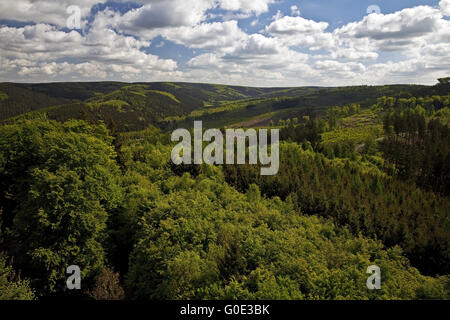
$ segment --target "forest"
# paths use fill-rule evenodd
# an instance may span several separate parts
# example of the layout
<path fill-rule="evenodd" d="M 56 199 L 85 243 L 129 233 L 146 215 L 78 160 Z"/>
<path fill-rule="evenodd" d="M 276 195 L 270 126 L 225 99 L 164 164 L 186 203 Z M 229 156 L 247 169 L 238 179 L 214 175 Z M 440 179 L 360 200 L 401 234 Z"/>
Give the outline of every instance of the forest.
<path fill-rule="evenodd" d="M 92 300 L 389 300 L 450 299 L 450 128 L 450 83 L 441 78 L 435 86 L 396 85 L 331 88 L 254 88 L 182 83 L 112 83 L 0 84 L 0 300 L 41 300 L 59 298 L 78 298 Z M 203 121 L 205 128 L 231 128 L 280 129 L 280 169 L 276 176 L 261 176 L 259 165 L 174 165 L 171 160 L 171 132 L 178 128 L 192 129 L 195 120 Z M 381 290 L 368 290 L 366 268 L 376 264 L 382 271 Z M 68 290 L 66 268 L 72 265 L 79 266 L 82 274 L 81 290 Z"/>

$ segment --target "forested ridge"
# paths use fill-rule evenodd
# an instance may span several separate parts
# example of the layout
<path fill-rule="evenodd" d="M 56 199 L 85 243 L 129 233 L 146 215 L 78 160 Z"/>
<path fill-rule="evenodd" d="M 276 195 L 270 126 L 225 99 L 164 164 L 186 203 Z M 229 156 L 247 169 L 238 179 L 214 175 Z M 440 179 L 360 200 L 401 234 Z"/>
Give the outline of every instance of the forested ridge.
<path fill-rule="evenodd" d="M 133 84 L 106 83 L 87 86 L 81 84 L 15 85 L 37 99 L 51 95 L 57 104 L 30 113 L 16 114 L 0 125 L 0 299 L 39 299 L 73 295 L 91 299 L 450 299 L 449 136 L 449 85 L 442 80 L 437 86 L 388 86 L 378 87 L 263 89 L 189 84 Z M 195 119 L 206 120 L 205 128 L 217 124 L 229 127 L 254 119 L 260 128 L 281 128 L 280 171 L 276 176 L 260 177 L 259 167 L 251 165 L 199 166 L 175 166 L 169 158 L 173 145 L 170 141 L 170 130 Z M 79 264 L 82 272 L 82 291 L 74 292 L 66 289 L 66 267 Z M 382 290 L 368 290 L 366 268 L 375 264 L 382 269 Z M 13 104 L 4 104 L 13 94 L 2 85 L 1 111 L 8 110 Z"/>
<path fill-rule="evenodd" d="M 194 120 L 202 120 L 206 127 L 220 127 L 256 118 L 263 118 L 266 126 L 271 118 L 276 122 L 281 119 L 299 117 L 310 115 L 317 116 L 335 104 L 360 103 L 365 106 L 375 103 L 377 98 L 384 96 L 395 96 L 410 97 L 416 91 L 439 90 L 434 87 L 407 85 L 381 86 L 363 86 L 336 88 L 306 87 L 294 88 L 258 88 L 203 84 L 179 83 L 137 83 L 131 84 L 115 82 L 100 82 L 96 83 L 71 83 L 25 84 L 0 83 L 0 120 L 15 118 L 34 118 L 44 114 L 50 119 L 60 121 L 76 119 L 92 122 L 103 121 L 109 126 L 121 132 L 125 132 L 142 130 L 151 125 L 167 130 L 180 127 L 191 127 Z"/>

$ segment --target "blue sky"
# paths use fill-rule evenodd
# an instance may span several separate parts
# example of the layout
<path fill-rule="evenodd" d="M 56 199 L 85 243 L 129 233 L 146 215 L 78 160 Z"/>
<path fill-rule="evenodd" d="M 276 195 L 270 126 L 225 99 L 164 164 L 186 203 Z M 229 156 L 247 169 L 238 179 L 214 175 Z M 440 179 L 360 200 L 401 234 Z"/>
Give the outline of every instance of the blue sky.
<path fill-rule="evenodd" d="M 437 77 L 448 76 L 450 72 L 450 0 L 421 1 L 417 0 L 251 0 L 140 0 L 122 1 L 90 0 L 70 1 L 0 0 L 0 72 L 0 81 L 22 81 L 30 82 L 111 80 L 130 81 L 178 81 L 211 82 L 259 86 L 334 85 L 398 83 L 434 83 Z M 68 28 L 68 19 L 72 18 L 66 8 L 75 5 L 80 11 L 80 28 Z"/>
<path fill-rule="evenodd" d="M 239 26 L 249 33 L 258 33 L 266 24 L 270 23 L 274 16 L 279 11 L 286 15 L 291 15 L 291 6 L 297 6 L 301 12 L 301 16 L 307 19 L 318 21 L 325 21 L 329 23 L 328 31 L 332 31 L 350 22 L 359 21 L 364 18 L 367 14 L 368 9 L 372 6 L 379 6 L 381 13 L 388 14 L 418 5 L 428 5 L 438 7 L 439 0 L 430 1 L 412 0 L 306 0 L 302 1 L 296 0 L 287 0 L 285 1 L 279 1 L 271 5 L 269 11 L 258 16 L 251 15 L 250 17 L 239 20 Z M 182 65 L 187 62 L 195 56 L 194 52 L 202 52 L 199 50 L 190 50 L 189 48 L 166 41 L 160 37 L 155 39 L 152 45 L 147 52 L 170 58 L 176 60 Z M 132 3 L 123 4 L 111 2 L 99 6 L 103 8 L 110 6 L 122 11 L 126 8 L 134 7 Z M 394 53 L 383 53 L 381 61 L 385 61 L 389 59 L 399 59 L 398 55 Z M 208 11 L 214 14 L 225 14 L 225 10 L 216 9 Z M 251 23 L 256 20 L 260 21 L 256 26 L 252 26 Z M 220 17 L 208 20 L 209 21 L 221 21 Z M 162 47 L 158 47 L 163 42 L 165 45 Z"/>

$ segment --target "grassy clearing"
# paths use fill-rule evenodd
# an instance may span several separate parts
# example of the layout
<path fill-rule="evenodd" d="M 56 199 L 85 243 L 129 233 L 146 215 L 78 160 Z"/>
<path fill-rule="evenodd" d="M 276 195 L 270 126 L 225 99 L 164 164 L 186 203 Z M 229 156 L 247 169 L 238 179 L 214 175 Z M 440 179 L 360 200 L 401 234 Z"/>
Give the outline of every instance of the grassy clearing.
<path fill-rule="evenodd" d="M 383 126 L 380 124 L 375 124 L 375 125 L 352 127 L 335 129 L 335 130 L 322 134 L 323 144 L 327 145 L 328 144 L 334 145 L 340 143 L 351 142 L 356 144 L 363 143 L 369 139 L 373 139 L 375 140 L 383 136 Z"/>
<path fill-rule="evenodd" d="M 371 109 L 366 109 L 360 113 L 340 120 L 338 127 L 331 131 L 322 134 L 323 145 L 334 145 L 342 143 L 349 143 L 360 144 L 365 142 L 370 139 L 376 140 L 382 137 L 384 132 L 383 130 L 383 126 L 379 121 L 378 115 L 376 111 Z"/>
<path fill-rule="evenodd" d="M 3 101 L 8 99 L 8 95 L 6 93 L 0 92 L 0 101 Z"/>
<path fill-rule="evenodd" d="M 176 89 L 180 89 L 182 87 L 174 83 L 168 82 L 164 82 L 166 83 L 162 83 L 164 84 L 172 87 Z"/>
<path fill-rule="evenodd" d="M 128 86 L 123 88 L 123 89 L 128 90 L 132 93 L 138 95 L 143 96 L 141 97 L 146 97 L 147 90 L 145 89 L 149 86 L 141 85 L 135 85 L 131 86 Z"/>
<path fill-rule="evenodd" d="M 170 99 L 179 104 L 181 103 L 174 95 L 168 92 L 161 91 L 155 90 L 148 90 L 147 92 L 151 93 L 155 93 L 158 94 L 163 95 L 170 98 Z"/>
<path fill-rule="evenodd" d="M 243 94 L 235 90 L 234 89 L 224 85 L 214 85 L 214 88 L 218 94 L 225 95 L 236 98 L 245 98 L 247 97 Z"/>
<path fill-rule="evenodd" d="M 343 118 L 339 121 L 339 126 L 347 128 L 350 127 L 359 127 L 369 125 L 373 125 L 379 123 L 379 113 L 383 110 L 371 109 L 363 109 L 356 114 Z"/>

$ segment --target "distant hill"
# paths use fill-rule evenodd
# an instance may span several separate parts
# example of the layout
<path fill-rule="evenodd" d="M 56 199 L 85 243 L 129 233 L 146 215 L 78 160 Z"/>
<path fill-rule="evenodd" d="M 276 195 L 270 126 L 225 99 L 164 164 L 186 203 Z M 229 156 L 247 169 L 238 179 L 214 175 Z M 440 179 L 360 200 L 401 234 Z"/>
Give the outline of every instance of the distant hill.
<path fill-rule="evenodd" d="M 93 121 L 101 120 L 119 132 L 141 130 L 153 124 L 163 129 L 169 129 L 176 126 L 191 126 L 194 119 L 203 120 L 206 126 L 225 126 L 248 121 L 259 124 L 284 118 L 301 117 L 305 115 L 313 116 L 329 107 L 351 103 L 360 103 L 365 106 L 374 103 L 380 96 L 402 96 L 409 97 L 417 93 L 421 95 L 449 92 L 449 83 L 441 83 L 434 87 L 406 85 L 345 87 L 337 88 L 306 87 L 292 88 L 259 88 L 206 84 L 158 82 L 152 83 L 94 82 L 90 83 L 65 83 L 31 84 L 0 83 L 0 120 L 4 121 L 16 117 L 35 117 L 44 113 L 51 119 L 62 121 L 72 118 Z"/>

